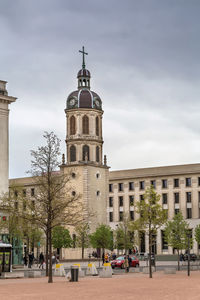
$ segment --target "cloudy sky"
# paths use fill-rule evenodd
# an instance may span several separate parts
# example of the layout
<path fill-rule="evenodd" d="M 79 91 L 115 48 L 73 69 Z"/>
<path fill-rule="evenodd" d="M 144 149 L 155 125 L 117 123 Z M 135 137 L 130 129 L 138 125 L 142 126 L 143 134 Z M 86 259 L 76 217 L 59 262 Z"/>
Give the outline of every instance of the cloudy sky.
<path fill-rule="evenodd" d="M 18 98 L 17 102 L 10 106 L 10 178 L 26 176 L 26 171 L 30 169 L 30 151 L 43 143 L 42 135 L 44 131 L 54 131 L 62 141 L 62 152 L 65 152 L 65 109 L 67 95 L 77 87 L 76 75 L 81 66 L 81 57 L 78 51 L 84 45 L 89 54 L 86 60 L 86 67 L 90 70 L 92 77 L 91 85 L 93 90 L 99 94 L 103 102 L 104 116 L 103 120 L 104 142 L 104 152 L 108 158 L 108 163 L 113 170 L 200 162 L 200 18 L 200 0 L 192 0 L 80 0 L 0 0 L 0 34 L 1 38 L 0 55 L 0 79 L 9 81 L 7 86 L 9 94 Z"/>

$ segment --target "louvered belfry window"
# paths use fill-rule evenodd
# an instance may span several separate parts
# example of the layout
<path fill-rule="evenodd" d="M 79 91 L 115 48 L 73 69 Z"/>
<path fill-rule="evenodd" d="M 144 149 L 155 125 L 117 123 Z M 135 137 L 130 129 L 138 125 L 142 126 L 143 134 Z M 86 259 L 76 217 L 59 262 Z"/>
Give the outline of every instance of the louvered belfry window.
<path fill-rule="evenodd" d="M 89 134 L 89 119 L 85 114 L 83 117 L 82 128 L 83 126 L 83 134 Z"/>
<path fill-rule="evenodd" d="M 76 120 L 74 116 L 71 116 L 70 121 L 70 135 L 74 135 L 76 132 Z"/>
<path fill-rule="evenodd" d="M 99 136 L 99 119 L 100 118 L 96 117 L 96 135 Z"/>
<path fill-rule="evenodd" d="M 76 161 L 76 148 L 73 144 L 70 148 L 70 161 L 72 162 Z"/>
<path fill-rule="evenodd" d="M 99 147 L 97 145 L 96 150 L 96 162 L 99 162 Z"/>
<path fill-rule="evenodd" d="M 90 155 L 89 150 L 89 146 L 88 145 L 84 145 L 83 148 L 83 160 L 84 162 L 87 158 L 88 162 L 90 160 L 89 157 L 89 153 Z"/>

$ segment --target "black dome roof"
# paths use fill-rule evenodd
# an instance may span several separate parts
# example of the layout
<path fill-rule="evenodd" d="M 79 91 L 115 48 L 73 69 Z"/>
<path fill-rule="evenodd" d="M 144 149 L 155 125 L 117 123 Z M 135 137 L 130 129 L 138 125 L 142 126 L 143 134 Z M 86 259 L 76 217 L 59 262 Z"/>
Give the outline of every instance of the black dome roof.
<path fill-rule="evenodd" d="M 91 76 L 89 70 L 85 69 L 82 69 L 78 72 L 77 77 L 77 78 L 82 77 L 89 77 L 90 79 Z"/>
<path fill-rule="evenodd" d="M 67 99 L 67 109 L 76 108 L 87 108 L 102 109 L 102 102 L 99 96 L 94 92 L 86 88 L 82 88 L 82 89 L 71 92 Z"/>

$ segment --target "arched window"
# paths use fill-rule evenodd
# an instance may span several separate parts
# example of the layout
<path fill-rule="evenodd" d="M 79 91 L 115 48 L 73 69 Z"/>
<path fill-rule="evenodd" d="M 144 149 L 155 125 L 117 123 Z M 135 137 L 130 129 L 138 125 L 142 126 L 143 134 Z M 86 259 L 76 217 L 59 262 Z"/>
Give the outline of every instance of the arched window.
<path fill-rule="evenodd" d="M 99 136 L 99 117 L 96 117 L 96 135 Z"/>
<path fill-rule="evenodd" d="M 74 116 L 71 116 L 70 119 L 70 135 L 74 135 L 76 132 L 76 120 Z"/>
<path fill-rule="evenodd" d="M 76 148 L 73 144 L 70 148 L 70 161 L 72 162 L 76 161 Z"/>
<path fill-rule="evenodd" d="M 96 150 L 96 162 L 99 162 L 99 147 L 97 145 Z"/>
<path fill-rule="evenodd" d="M 82 121 L 83 134 L 89 134 L 89 118 L 85 115 L 84 114 Z"/>
<path fill-rule="evenodd" d="M 89 150 L 89 146 L 88 145 L 84 145 L 83 148 L 83 161 L 89 160 L 87 161 L 91 160 L 89 158 L 89 153 L 90 155 Z"/>

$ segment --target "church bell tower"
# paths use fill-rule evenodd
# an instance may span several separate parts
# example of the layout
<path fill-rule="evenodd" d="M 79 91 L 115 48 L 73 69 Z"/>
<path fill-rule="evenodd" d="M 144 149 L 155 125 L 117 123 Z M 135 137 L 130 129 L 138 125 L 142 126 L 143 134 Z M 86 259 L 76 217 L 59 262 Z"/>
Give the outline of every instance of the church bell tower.
<path fill-rule="evenodd" d="M 87 55 L 83 47 L 79 52 L 82 54 L 82 69 L 78 72 L 77 77 L 78 85 L 77 90 L 71 92 L 67 98 L 65 111 L 66 115 L 66 164 L 63 160 L 63 165 L 61 168 L 73 170 L 74 175 L 71 181 L 73 192 L 80 194 L 84 206 L 85 214 L 85 219 L 91 223 L 91 229 L 95 230 L 96 225 L 106 223 L 106 203 L 108 195 L 108 168 L 105 156 L 103 160 L 103 146 L 102 123 L 103 110 L 102 109 L 102 101 L 98 94 L 91 90 L 91 83 L 90 85 L 91 76 L 90 71 L 86 69 L 85 62 L 85 55 Z M 90 213 L 94 216 L 89 218 Z"/>

